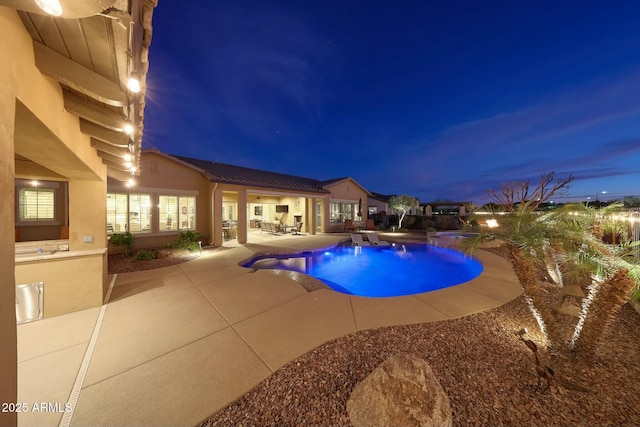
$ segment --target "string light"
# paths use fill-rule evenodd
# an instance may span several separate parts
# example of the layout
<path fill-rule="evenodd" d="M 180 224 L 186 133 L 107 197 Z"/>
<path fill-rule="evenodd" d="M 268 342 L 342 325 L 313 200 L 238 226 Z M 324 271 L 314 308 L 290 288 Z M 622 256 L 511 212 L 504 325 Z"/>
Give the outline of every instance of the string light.
<path fill-rule="evenodd" d="M 134 129 L 132 124 L 130 123 L 126 123 L 123 127 L 123 131 L 128 135 L 133 135 Z"/>
<path fill-rule="evenodd" d="M 35 0 L 36 5 L 45 12 L 50 15 L 57 16 L 61 16 L 63 11 L 62 10 L 62 6 L 58 0 Z"/>
<path fill-rule="evenodd" d="M 130 77 L 127 83 L 127 88 L 133 93 L 139 93 L 141 89 L 140 83 L 138 79 L 134 77 Z"/>

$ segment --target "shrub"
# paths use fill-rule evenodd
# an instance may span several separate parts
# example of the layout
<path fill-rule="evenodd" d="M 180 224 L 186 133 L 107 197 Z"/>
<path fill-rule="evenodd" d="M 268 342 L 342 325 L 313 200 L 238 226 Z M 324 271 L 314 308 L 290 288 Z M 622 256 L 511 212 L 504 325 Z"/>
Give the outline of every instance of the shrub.
<path fill-rule="evenodd" d="M 123 233 L 115 233 L 111 235 L 110 242 L 115 246 L 124 246 L 124 251 L 126 256 L 130 256 L 132 252 L 133 247 L 135 238 L 134 235 L 127 231 Z"/>
<path fill-rule="evenodd" d="M 176 249 L 184 249 L 192 251 L 200 249 L 200 245 L 199 241 L 201 240 L 201 233 L 197 231 L 184 231 L 179 234 L 176 240 L 167 245 L 169 248 Z"/>
<path fill-rule="evenodd" d="M 151 260 L 156 258 L 155 252 L 147 250 L 142 250 L 137 252 L 135 256 L 135 260 L 138 261 Z"/>

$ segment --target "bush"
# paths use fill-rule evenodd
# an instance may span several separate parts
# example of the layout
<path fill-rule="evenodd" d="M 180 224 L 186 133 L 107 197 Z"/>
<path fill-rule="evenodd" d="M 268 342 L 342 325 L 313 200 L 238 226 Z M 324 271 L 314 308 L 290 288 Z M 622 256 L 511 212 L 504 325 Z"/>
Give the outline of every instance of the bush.
<path fill-rule="evenodd" d="M 135 260 L 138 261 L 151 260 L 156 258 L 155 252 L 147 250 L 141 250 L 143 251 L 138 251 L 135 256 Z"/>
<path fill-rule="evenodd" d="M 123 233 L 115 233 L 111 235 L 110 242 L 115 246 L 124 246 L 125 255 L 129 257 L 132 253 L 132 249 L 134 244 L 135 236 L 128 231 Z"/>
<path fill-rule="evenodd" d="M 200 249 L 201 232 L 196 231 L 184 231 L 179 234 L 178 238 L 166 246 L 172 249 L 185 249 L 191 251 Z"/>

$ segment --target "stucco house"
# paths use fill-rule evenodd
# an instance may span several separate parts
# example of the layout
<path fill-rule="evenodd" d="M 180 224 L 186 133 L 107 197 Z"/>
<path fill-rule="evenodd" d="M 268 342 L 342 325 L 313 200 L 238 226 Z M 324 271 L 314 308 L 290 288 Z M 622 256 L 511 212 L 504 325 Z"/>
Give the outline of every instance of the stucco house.
<path fill-rule="evenodd" d="M 115 180 L 109 180 L 107 195 L 107 213 L 106 228 L 108 234 L 129 231 L 135 236 L 136 248 L 157 247 L 174 239 L 182 231 L 197 231 L 201 233 L 203 244 L 221 246 L 230 238 L 242 243 L 251 242 L 252 233 L 263 233 L 263 223 L 275 224 L 283 233 L 301 224 L 300 231 L 310 235 L 323 232 L 343 232 L 345 220 L 350 219 L 357 222 L 366 218 L 366 201 L 370 193 L 352 178 L 346 177 L 325 181 L 169 154 L 156 149 L 142 150 L 140 164 L 141 174 L 135 187 L 129 187 Z"/>
<path fill-rule="evenodd" d="M 0 0 L 0 189 L 3 201 L 0 205 L 0 320 L 0 365 L 4 371 L 0 383 L 0 402 L 17 402 L 16 301 L 23 302 L 22 285 L 35 286 L 33 298 L 44 303 L 36 315 L 51 316 L 101 305 L 107 285 L 107 234 L 105 229 L 107 186 L 107 177 L 125 182 L 137 173 L 142 134 L 152 15 L 157 0 L 60 0 L 55 2 L 26 0 Z M 0 425 L 16 425 L 15 413 L 0 412 Z"/>

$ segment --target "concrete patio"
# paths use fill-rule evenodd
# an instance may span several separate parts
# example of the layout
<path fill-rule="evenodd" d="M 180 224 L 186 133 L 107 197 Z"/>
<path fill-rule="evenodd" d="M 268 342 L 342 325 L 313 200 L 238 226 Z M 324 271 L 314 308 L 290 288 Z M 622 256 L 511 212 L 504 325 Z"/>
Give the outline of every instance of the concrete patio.
<path fill-rule="evenodd" d="M 176 266 L 115 276 L 108 304 L 100 307 L 18 326 L 19 402 L 27 403 L 30 412 L 19 414 L 19 426 L 193 426 L 237 399 L 285 364 L 329 340 L 360 330 L 385 326 L 444 320 L 459 317 L 497 307 L 521 295 L 521 288 L 507 261 L 486 251 L 479 251 L 477 257 L 485 266 L 479 278 L 457 286 L 429 293 L 397 298 L 367 298 L 346 295 L 324 289 L 310 292 L 286 275 L 264 270 L 255 272 L 239 266 L 238 262 L 257 252 L 318 249 L 332 246 L 348 236 L 340 233 L 310 236 L 279 236 L 244 245 L 227 243 L 225 248 L 206 251 L 202 257 Z M 47 403 L 47 411 L 33 412 L 33 404 Z"/>

